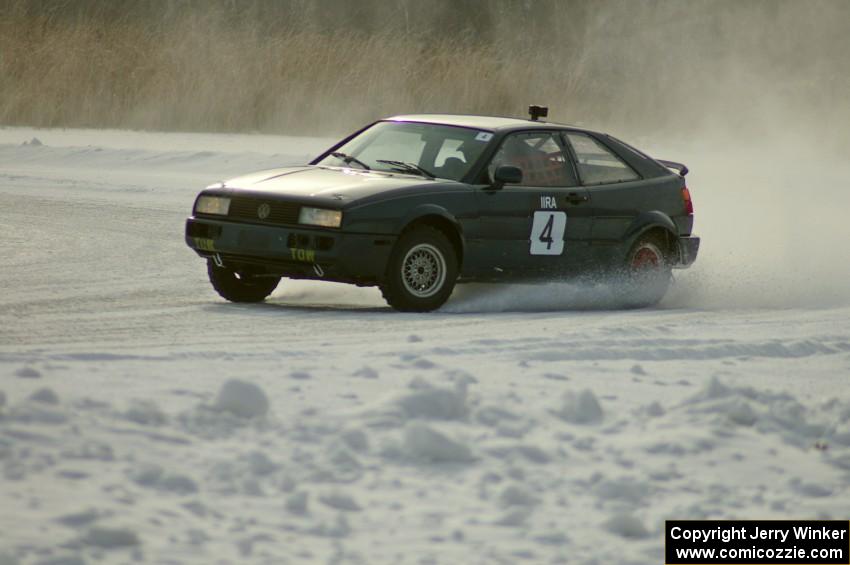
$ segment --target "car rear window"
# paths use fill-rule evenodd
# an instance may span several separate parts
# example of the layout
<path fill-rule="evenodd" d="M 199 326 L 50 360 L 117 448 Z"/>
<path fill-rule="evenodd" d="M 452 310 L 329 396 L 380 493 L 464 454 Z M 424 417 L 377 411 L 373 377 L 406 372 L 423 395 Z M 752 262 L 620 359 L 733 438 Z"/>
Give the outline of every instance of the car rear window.
<path fill-rule="evenodd" d="M 572 147 L 576 157 L 579 174 L 584 184 L 604 184 L 633 181 L 641 178 L 631 167 L 606 147 L 589 135 L 571 132 L 566 134 L 567 139 Z"/>

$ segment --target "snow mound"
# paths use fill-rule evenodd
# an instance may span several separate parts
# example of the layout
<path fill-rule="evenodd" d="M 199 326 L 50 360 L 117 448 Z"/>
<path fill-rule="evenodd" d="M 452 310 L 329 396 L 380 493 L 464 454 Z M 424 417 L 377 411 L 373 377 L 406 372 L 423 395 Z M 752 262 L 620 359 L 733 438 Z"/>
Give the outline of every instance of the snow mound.
<path fill-rule="evenodd" d="M 725 407 L 725 413 L 728 419 L 735 424 L 743 426 L 751 426 L 756 423 L 758 417 L 755 411 L 749 403 L 741 399 L 735 399 Z"/>
<path fill-rule="evenodd" d="M 140 541 L 136 533 L 132 530 L 125 528 L 116 528 L 92 527 L 84 537 L 82 541 L 88 545 L 106 549 L 118 548 L 138 545 Z"/>
<path fill-rule="evenodd" d="M 123 417 L 127 420 L 145 426 L 159 426 L 164 425 L 167 421 L 167 417 L 155 402 L 148 400 L 134 400 L 123 414 Z"/>
<path fill-rule="evenodd" d="M 373 368 L 368 366 L 364 366 L 353 373 L 353 376 L 368 379 L 375 379 L 379 378 L 379 373 Z"/>
<path fill-rule="evenodd" d="M 433 387 L 428 387 L 407 394 L 397 399 L 396 404 L 402 411 L 407 418 L 414 418 L 438 420 L 461 420 L 467 417 L 466 390 L 462 387 L 452 389 Z"/>
<path fill-rule="evenodd" d="M 96 521 L 100 516 L 97 510 L 91 508 L 82 511 L 64 515 L 55 519 L 55 521 L 69 527 L 78 527 L 87 526 Z"/>
<path fill-rule="evenodd" d="M 495 525 L 506 527 L 521 527 L 525 525 L 532 513 L 532 508 L 526 507 L 520 508 L 513 508 L 507 511 L 494 521 Z"/>
<path fill-rule="evenodd" d="M 629 478 L 622 478 L 618 479 L 608 479 L 602 480 L 595 485 L 592 492 L 597 496 L 599 501 L 615 502 L 621 504 L 638 504 L 651 494 L 650 486 L 644 482 Z"/>
<path fill-rule="evenodd" d="M 289 495 L 286 499 L 284 507 L 289 513 L 300 516 L 308 513 L 309 494 L 305 491 L 299 491 Z"/>
<path fill-rule="evenodd" d="M 725 398 L 732 394 L 732 389 L 724 384 L 715 376 L 712 376 L 701 390 L 690 398 L 689 403 L 697 403 Z"/>
<path fill-rule="evenodd" d="M 537 445 L 527 444 L 511 444 L 507 445 L 499 443 L 491 447 L 484 448 L 484 452 L 493 457 L 514 463 L 522 463 L 529 462 L 537 464 L 545 464 L 552 461 L 552 456 L 545 450 Z M 499 436 L 505 435 L 499 432 Z"/>
<path fill-rule="evenodd" d="M 287 493 L 292 491 L 295 487 L 295 481 L 285 473 L 279 473 L 282 469 L 282 465 L 268 457 L 264 452 L 256 450 L 247 453 L 241 452 L 228 452 L 228 458 L 217 458 L 210 466 L 206 474 L 205 489 L 220 493 L 235 494 L 239 493 L 249 496 L 264 496 L 268 489 L 279 489 Z"/>
<path fill-rule="evenodd" d="M 58 397 L 51 389 L 42 389 L 32 394 L 26 401 L 16 404 L 9 412 L 9 418 L 14 421 L 25 424 L 36 424 L 59 425 L 66 423 L 68 421 L 68 417 L 64 411 L 58 406 Z"/>
<path fill-rule="evenodd" d="M 577 424 L 599 424 L 603 419 L 603 410 L 597 398 L 592 391 L 586 389 L 578 393 L 568 392 L 563 395 L 561 407 L 553 413 L 566 422 Z"/>
<path fill-rule="evenodd" d="M 253 476 L 266 476 L 278 470 L 279 465 L 269 458 L 266 454 L 261 451 L 253 450 L 245 458 L 249 471 Z"/>
<path fill-rule="evenodd" d="M 350 535 L 351 528 L 345 515 L 340 513 L 332 523 L 324 522 L 320 523 L 306 531 L 308 533 L 315 536 L 327 538 L 344 538 Z"/>
<path fill-rule="evenodd" d="M 828 486 L 795 478 L 788 482 L 791 488 L 803 496 L 815 498 L 823 498 L 831 496 L 833 493 L 833 489 Z"/>
<path fill-rule="evenodd" d="M 506 422 L 510 423 L 519 421 L 521 417 L 512 411 L 497 405 L 487 405 L 479 408 L 475 414 L 475 420 L 484 425 L 492 427 L 496 427 Z"/>
<path fill-rule="evenodd" d="M 319 500 L 325 505 L 336 510 L 348 512 L 358 512 L 362 510 L 361 506 L 350 495 L 339 492 L 331 492 L 319 497 Z"/>
<path fill-rule="evenodd" d="M 657 401 L 654 401 L 642 407 L 639 411 L 643 416 L 651 418 L 655 418 L 663 416 L 666 412 L 663 406 Z"/>
<path fill-rule="evenodd" d="M 434 385 L 422 379 L 416 378 L 409 384 L 407 392 L 392 397 L 375 408 L 369 411 L 370 416 L 386 424 L 401 425 L 410 420 L 466 421 L 469 413 L 467 402 L 467 380 L 461 379 L 451 387 L 443 387 Z"/>
<path fill-rule="evenodd" d="M 35 379 L 41 378 L 42 376 L 41 372 L 31 367 L 23 367 L 15 371 L 15 375 L 20 378 Z"/>
<path fill-rule="evenodd" d="M 650 533 L 639 519 L 633 515 L 629 514 L 618 514 L 613 516 L 603 523 L 603 528 L 614 534 L 627 539 L 643 539 L 649 537 Z"/>
<path fill-rule="evenodd" d="M 369 440 L 367 435 L 363 430 L 357 429 L 344 430 L 340 435 L 340 439 L 344 442 L 344 444 L 353 450 L 360 453 L 366 453 L 369 449 Z"/>
<path fill-rule="evenodd" d="M 248 418 L 262 417 L 268 412 L 269 402 L 265 393 L 258 385 L 238 379 L 230 379 L 220 388 L 214 407 L 219 410 L 231 413 L 239 417 Z"/>
<path fill-rule="evenodd" d="M 776 434 L 786 441 L 799 447 L 809 447 L 819 440 L 831 439 L 839 429 L 836 425 L 836 413 L 842 409 L 835 402 L 821 410 L 811 410 L 790 394 L 756 390 L 750 387 L 733 387 L 725 384 L 713 376 L 699 392 L 684 401 L 681 407 L 698 422 L 707 421 L 722 429 L 730 427 L 753 428 L 762 434 Z"/>
<path fill-rule="evenodd" d="M 59 405 L 59 396 L 51 389 L 46 387 L 38 390 L 31 394 L 29 398 L 32 401 L 44 404 L 53 405 Z"/>
<path fill-rule="evenodd" d="M 161 466 L 152 464 L 153 465 L 142 465 L 132 470 L 128 473 L 131 480 L 138 485 L 176 494 L 181 495 L 192 494 L 198 492 L 198 487 L 195 481 L 191 478 L 184 474 L 164 470 Z"/>
<path fill-rule="evenodd" d="M 419 422 L 411 422 L 406 426 L 404 436 L 404 444 L 407 451 L 413 458 L 438 463 L 467 463 L 473 460 L 472 452 L 467 445 L 450 437 L 426 424 Z"/>
<path fill-rule="evenodd" d="M 499 496 L 500 504 L 506 507 L 517 506 L 533 506 L 539 503 L 539 500 L 526 489 L 517 485 L 510 485 L 504 488 Z"/>

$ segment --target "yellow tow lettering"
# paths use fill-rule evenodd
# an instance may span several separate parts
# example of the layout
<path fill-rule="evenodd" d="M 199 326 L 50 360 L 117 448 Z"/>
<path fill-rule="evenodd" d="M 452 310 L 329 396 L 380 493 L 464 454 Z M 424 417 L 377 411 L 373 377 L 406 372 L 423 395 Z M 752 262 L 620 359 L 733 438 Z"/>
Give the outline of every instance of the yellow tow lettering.
<path fill-rule="evenodd" d="M 315 262 L 315 251 L 295 248 L 290 249 L 291 254 L 291 258 L 294 260 L 306 262 Z"/>
<path fill-rule="evenodd" d="M 214 241 L 212 239 L 195 237 L 194 240 L 196 245 L 198 249 L 205 251 L 215 251 Z"/>

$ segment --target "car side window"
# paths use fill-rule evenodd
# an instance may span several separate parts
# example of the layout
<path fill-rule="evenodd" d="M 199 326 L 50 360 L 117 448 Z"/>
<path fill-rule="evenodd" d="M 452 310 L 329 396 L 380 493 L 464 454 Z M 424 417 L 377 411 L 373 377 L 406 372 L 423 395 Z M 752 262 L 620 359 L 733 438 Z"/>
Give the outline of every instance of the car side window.
<path fill-rule="evenodd" d="M 567 132 L 566 137 L 572 148 L 576 157 L 578 172 L 584 184 L 607 184 L 637 180 L 641 177 L 627 164 L 606 147 L 589 135 L 573 132 Z"/>
<path fill-rule="evenodd" d="M 501 166 L 515 166 L 523 171 L 523 179 L 519 186 L 546 187 L 558 187 L 573 186 L 577 184 L 575 175 L 555 132 L 522 132 L 508 135 L 493 157 L 488 167 L 489 179 L 493 178 L 496 169 Z"/>

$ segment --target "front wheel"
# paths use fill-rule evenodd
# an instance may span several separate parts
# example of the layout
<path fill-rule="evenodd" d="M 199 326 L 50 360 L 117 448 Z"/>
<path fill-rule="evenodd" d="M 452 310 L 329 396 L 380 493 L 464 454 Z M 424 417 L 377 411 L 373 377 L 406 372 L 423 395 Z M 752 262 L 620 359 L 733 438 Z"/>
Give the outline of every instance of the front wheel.
<path fill-rule="evenodd" d="M 626 273 L 626 280 L 628 288 L 626 299 L 627 305 L 631 307 L 645 307 L 657 304 L 665 296 L 672 282 L 672 266 L 665 251 L 667 247 L 665 241 L 659 237 L 651 235 L 642 237 L 635 243 L 627 256 Z"/>
<path fill-rule="evenodd" d="M 280 281 L 280 277 L 268 277 L 252 276 L 234 271 L 226 267 L 219 267 L 211 259 L 207 263 L 209 279 L 213 287 L 220 296 L 231 302 L 248 303 L 262 302 L 274 291 Z"/>
<path fill-rule="evenodd" d="M 458 274 L 458 262 L 455 250 L 448 238 L 440 231 L 429 226 L 420 226 L 409 231 L 401 236 L 391 254 L 384 281 L 381 285 L 381 290 L 386 302 L 396 310 L 410 312 L 423 312 L 435 310 L 444 304 L 452 293 Z"/>

